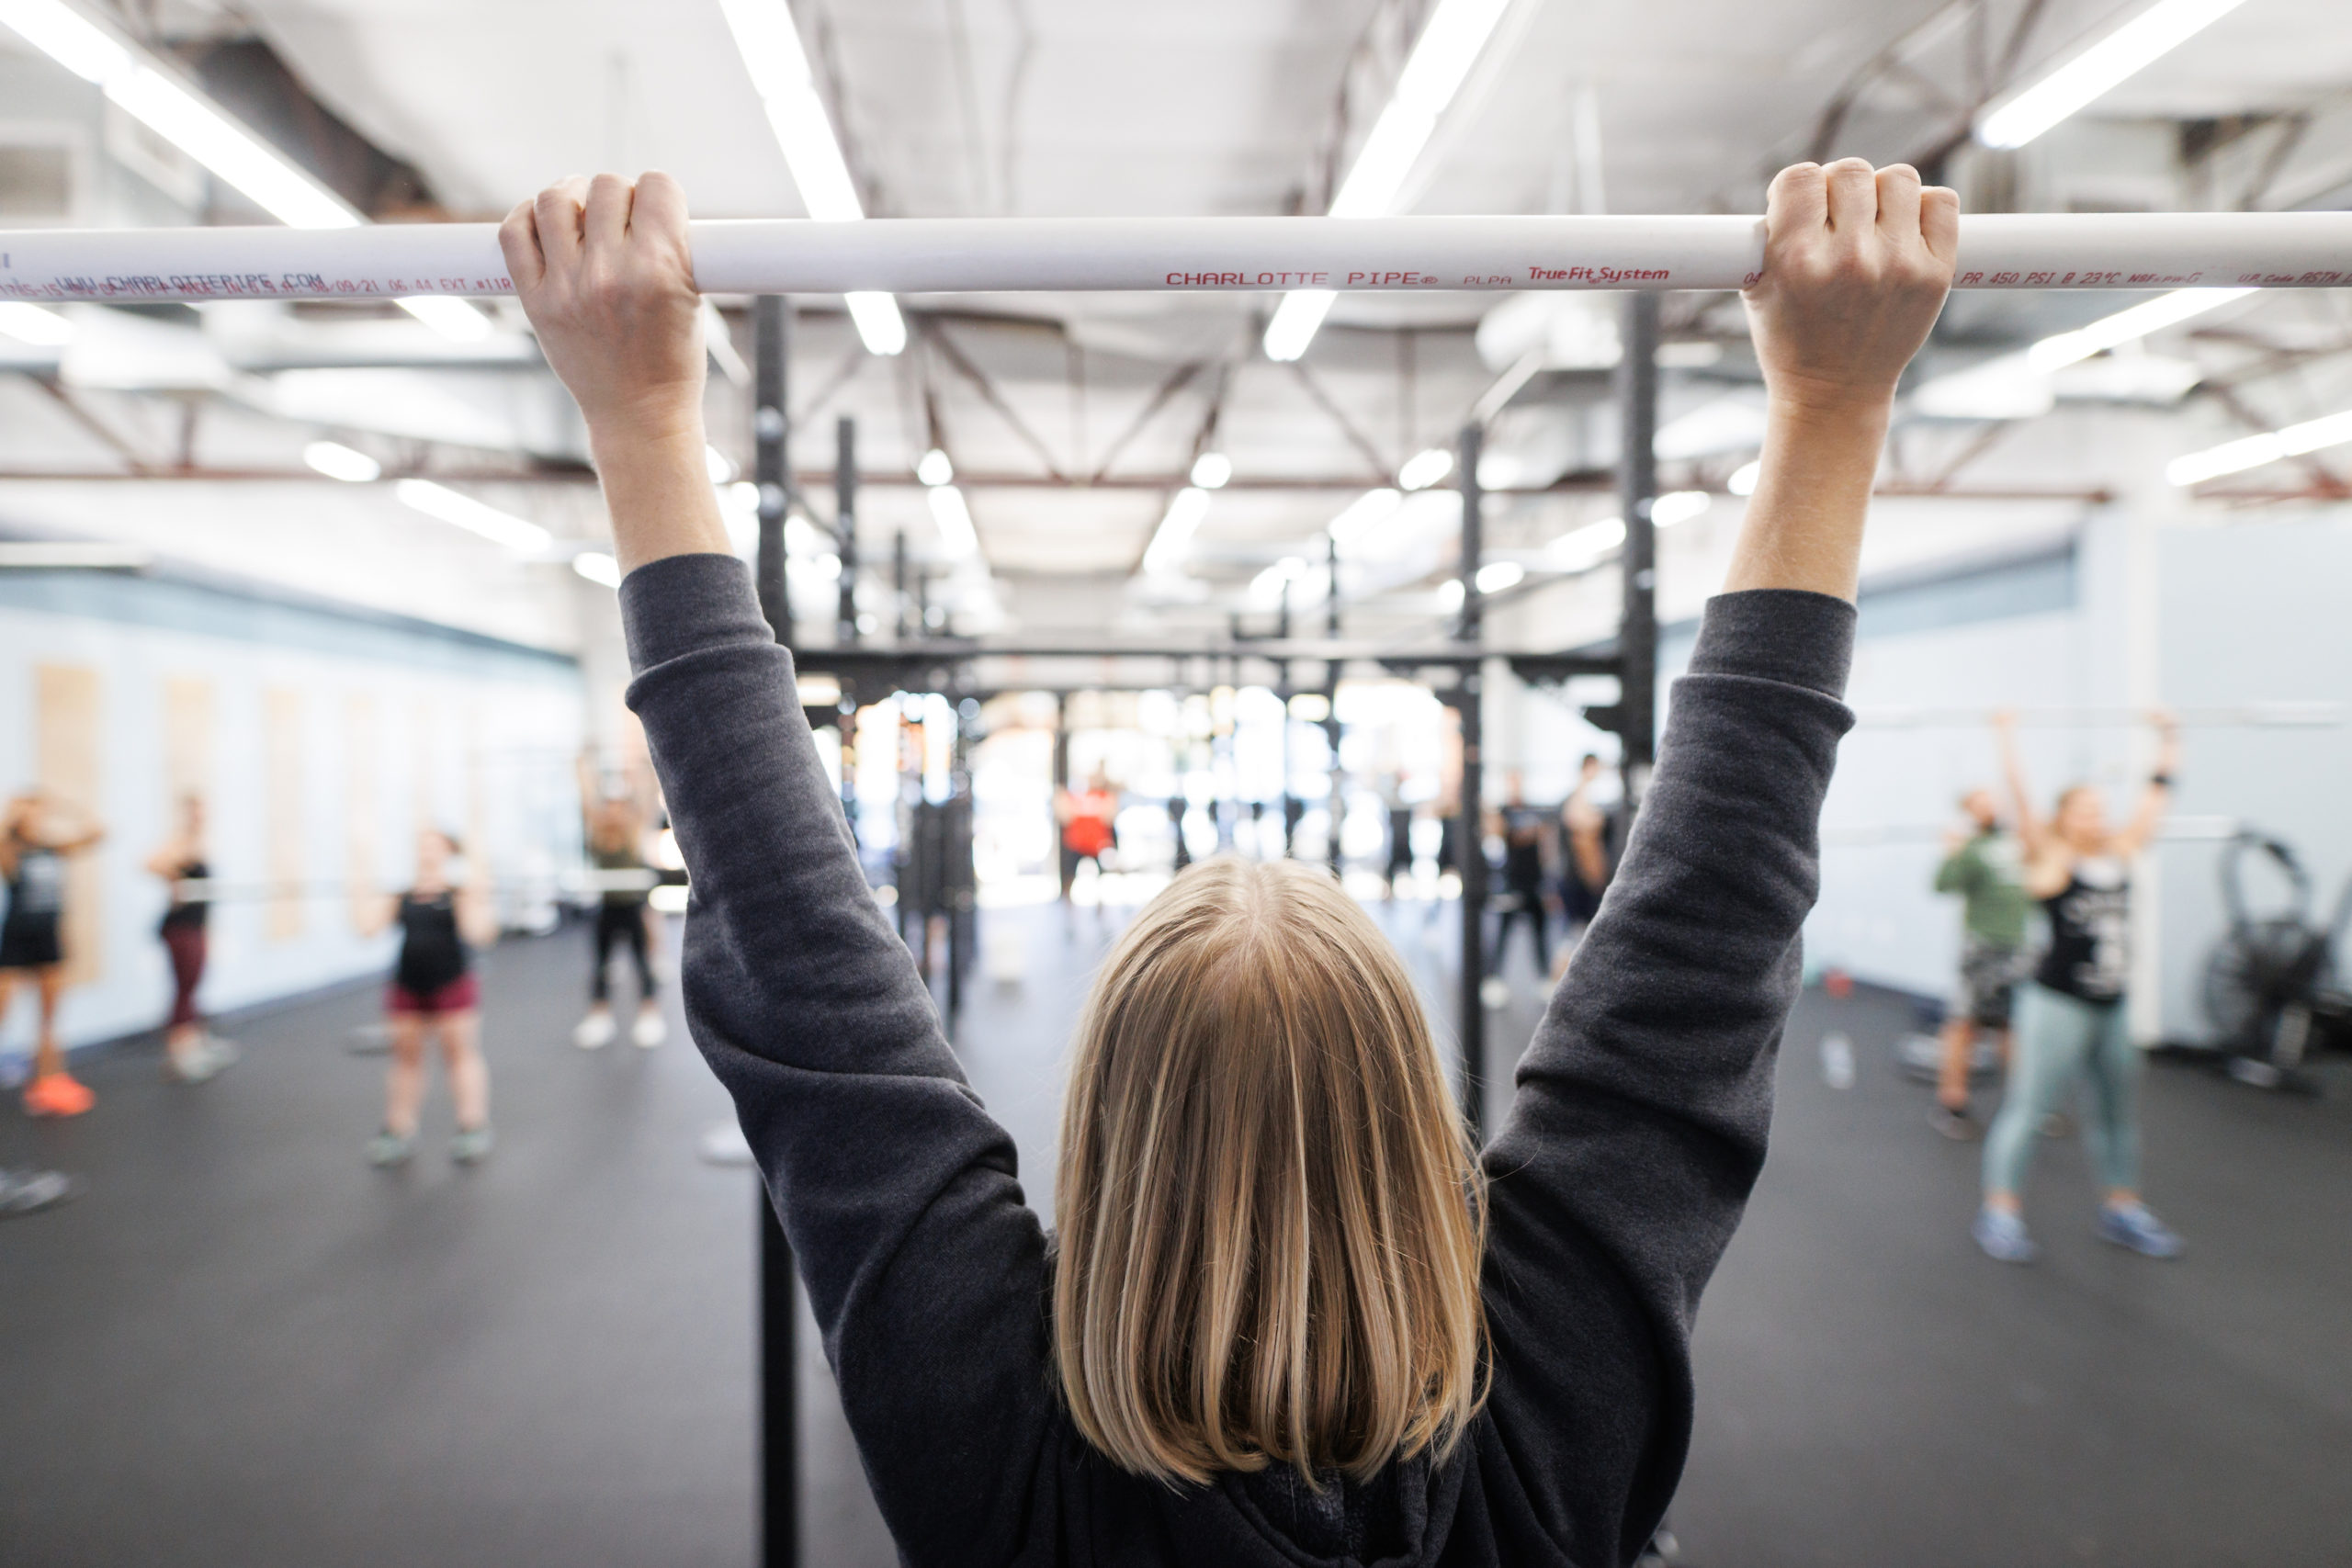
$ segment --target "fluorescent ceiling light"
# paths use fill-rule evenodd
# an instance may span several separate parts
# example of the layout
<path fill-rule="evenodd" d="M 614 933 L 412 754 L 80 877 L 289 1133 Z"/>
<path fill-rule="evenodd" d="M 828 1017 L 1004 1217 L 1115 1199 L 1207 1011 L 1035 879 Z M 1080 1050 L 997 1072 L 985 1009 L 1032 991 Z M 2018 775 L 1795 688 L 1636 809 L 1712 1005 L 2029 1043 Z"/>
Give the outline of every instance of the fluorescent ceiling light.
<path fill-rule="evenodd" d="M 43 53 L 85 80 L 102 85 L 126 73 L 132 62 L 130 50 L 108 32 L 58 0 L 0 0 L 0 25 L 8 26 Z"/>
<path fill-rule="evenodd" d="M 736 471 L 733 463 L 714 446 L 707 443 L 705 452 L 707 474 L 714 486 L 724 486 L 733 479 Z"/>
<path fill-rule="evenodd" d="M 1305 575 L 1308 565 L 1303 557 L 1285 557 L 1261 570 L 1251 581 L 1250 595 L 1261 604 L 1272 604 L 1280 603 L 1288 585 Z"/>
<path fill-rule="evenodd" d="M 1212 491 L 1222 488 L 1229 481 L 1232 474 L 1231 460 L 1220 452 L 1203 452 L 1195 460 L 1190 471 L 1191 484 L 1201 489 Z"/>
<path fill-rule="evenodd" d="M 2290 426 L 2278 431 L 2240 439 L 2176 459 L 2166 468 L 2166 479 L 2176 486 L 2191 486 L 2216 478 L 2352 441 L 2352 409 L 2338 413 Z"/>
<path fill-rule="evenodd" d="M 1144 571 L 1155 575 L 1163 575 L 1177 570 L 1185 556 L 1192 536 L 1211 503 L 1209 491 L 1191 485 L 1175 492 L 1143 557 Z"/>
<path fill-rule="evenodd" d="M 949 556 L 959 559 L 976 557 L 979 554 L 979 544 L 967 502 L 960 488 L 946 483 L 932 487 L 927 492 L 929 508 L 945 550 Z"/>
<path fill-rule="evenodd" d="M 1752 459 L 1735 469 L 1727 479 L 1726 489 L 1733 495 L 1742 497 L 1752 495 L 1760 479 L 1761 468 L 1760 458 Z"/>
<path fill-rule="evenodd" d="M 1475 577 L 1481 594 L 1500 592 L 1520 583 L 1526 576 L 1525 569 L 1516 561 L 1500 560 L 1483 565 Z"/>
<path fill-rule="evenodd" d="M 1335 291 L 1325 289 L 1299 289 L 1284 295 L 1269 321 L 1261 343 L 1268 358 L 1280 362 L 1295 361 L 1301 357 L 1337 299 Z"/>
<path fill-rule="evenodd" d="M 2039 372 L 2052 372 L 2153 333 L 2185 321 L 2258 291 L 2251 288 L 2182 288 L 2143 302 L 2075 330 L 2041 340 L 2027 352 L 2028 367 Z"/>
<path fill-rule="evenodd" d="M 73 322 L 62 314 L 28 302 L 17 301 L 0 301 L 0 334 L 31 345 L 44 347 L 62 346 L 71 341 L 74 333 Z"/>
<path fill-rule="evenodd" d="M 535 553 L 546 549 L 552 542 L 552 535 L 543 527 L 492 507 L 429 480 L 407 478 L 397 482 L 396 494 L 401 502 L 415 510 L 492 540 L 517 553 Z"/>
<path fill-rule="evenodd" d="M 612 555 L 598 551 L 585 551 L 572 558 L 572 570 L 583 579 L 608 588 L 616 589 L 621 581 L 621 573 L 616 559 Z"/>
<path fill-rule="evenodd" d="M 1574 571 L 1588 570 L 1624 541 L 1625 530 L 1622 518 L 1609 517 L 1579 527 L 1553 540 L 1545 552 L 1561 570 Z"/>
<path fill-rule="evenodd" d="M 450 341 L 460 343 L 474 343 L 487 340 L 494 331 L 493 323 L 484 312 L 463 299 L 447 296 L 421 296 L 400 299 L 397 303 L 411 315 Z"/>
<path fill-rule="evenodd" d="M 927 486 L 937 486 L 948 484 L 955 475 L 952 461 L 943 449 L 934 447 L 925 452 L 917 464 L 916 474 L 919 481 Z"/>
<path fill-rule="evenodd" d="M 721 6 L 806 209 L 813 220 L 853 222 L 865 216 L 838 139 L 829 119 L 787 0 L 720 0 Z M 891 295 L 879 292 L 854 292 L 845 296 L 849 312 L 865 347 L 875 355 L 897 355 L 906 346 L 906 326 Z"/>
<path fill-rule="evenodd" d="M 1403 490 L 1411 491 L 1423 490 L 1443 479 L 1453 471 L 1454 461 L 1453 453 L 1442 447 L 1433 447 L 1421 451 L 1404 464 L 1398 473 L 1398 483 Z"/>
<path fill-rule="evenodd" d="M 1671 527 L 1702 514 L 1712 507 L 1712 497 L 1703 491 L 1687 490 L 1668 492 L 1656 497 L 1652 503 L 1651 517 L 1654 526 L 1661 528 Z"/>
<path fill-rule="evenodd" d="M 1389 212 L 1437 127 L 1509 6 L 1510 0 L 1439 0 L 1406 60 L 1389 102 L 1384 107 L 1331 201 L 1329 215 L 1342 218 L 1378 217 Z M 1262 344 L 1269 358 L 1286 362 L 1301 357 L 1331 306 L 1332 294 L 1326 290 L 1301 290 L 1286 295 L 1270 321 Z"/>
<path fill-rule="evenodd" d="M 1464 596 L 1463 585 L 1459 579 L 1449 579 L 1440 584 L 1435 592 L 1437 606 L 1442 614 L 1453 614 L 1461 608 Z"/>
<path fill-rule="evenodd" d="M 279 220 L 294 228 L 337 229 L 362 226 L 368 220 L 344 199 L 134 46 L 60 0 L 0 0 L 0 21 L 67 70 L 100 86 L 108 99 Z M 421 296 L 397 300 L 401 307 L 453 341 L 479 342 L 492 334 L 492 323 L 479 310 L 460 299 Z"/>
<path fill-rule="evenodd" d="M 324 476 L 346 482 L 369 482 L 378 479 L 381 472 L 380 464 L 366 454 L 332 440 L 317 440 L 306 446 L 301 456 L 306 465 Z"/>
<path fill-rule="evenodd" d="M 2055 393 L 2052 377 L 2030 368 L 2027 353 L 2014 353 L 1935 378 L 1919 385 L 1909 398 L 1912 412 L 1927 417 L 1978 421 L 2007 421 L 2039 418 L 2055 407 Z"/>
<path fill-rule="evenodd" d="M 1340 513 L 1328 526 L 1329 535 L 1343 547 L 1355 543 L 1373 528 L 1396 513 L 1402 502 L 1402 494 L 1395 489 L 1381 488 L 1369 491 Z"/>
<path fill-rule="evenodd" d="M 1991 108 L 1979 119 L 1976 134 L 1982 142 L 1996 149 L 2021 147 L 2080 110 L 2235 8 L 2244 0 L 2159 0 L 2029 86 Z"/>

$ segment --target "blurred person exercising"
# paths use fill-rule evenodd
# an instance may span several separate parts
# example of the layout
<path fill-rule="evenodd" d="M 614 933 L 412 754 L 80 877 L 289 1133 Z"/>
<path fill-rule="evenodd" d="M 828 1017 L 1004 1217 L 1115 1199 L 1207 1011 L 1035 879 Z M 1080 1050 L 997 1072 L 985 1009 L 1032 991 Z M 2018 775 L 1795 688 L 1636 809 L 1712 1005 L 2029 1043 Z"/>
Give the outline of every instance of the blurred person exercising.
<path fill-rule="evenodd" d="M 479 867 L 469 866 L 463 886 L 451 883 L 448 863 L 461 852 L 455 837 L 433 829 L 419 835 L 415 877 L 408 891 L 380 898 L 369 926 L 371 935 L 397 923 L 402 941 L 385 999 L 391 1050 L 382 1127 L 367 1146 L 369 1162 L 381 1168 L 403 1165 L 413 1156 L 425 1087 L 424 1040 L 429 1028 L 438 1038 L 455 1107 L 456 1129 L 450 1147 L 451 1158 L 460 1164 L 477 1163 L 492 1150 L 488 1068 L 479 1048 L 479 987 L 469 947 L 488 947 L 496 941 L 497 929 Z"/>
<path fill-rule="evenodd" d="M 1115 845 L 1115 819 L 1118 797 L 1104 769 L 1099 766 L 1091 772 L 1086 787 L 1082 792 L 1060 791 L 1054 804 L 1060 832 L 1060 895 L 1065 903 L 1070 899 L 1078 870 L 1082 862 L 1092 862 L 1099 874 L 1102 869 L 1102 855 Z"/>
<path fill-rule="evenodd" d="M 1537 975 L 1549 975 L 1550 958 L 1544 837 L 1550 813 L 1527 804 L 1522 773 L 1513 768 L 1506 775 L 1506 803 L 1488 816 L 1487 831 L 1503 842 L 1502 890 L 1494 901 L 1498 911 L 1494 942 L 1487 956 L 1487 979 L 1500 984 L 1513 921 L 1524 919 L 1531 929 Z"/>
<path fill-rule="evenodd" d="M 68 860 L 96 846 L 106 836 L 104 827 L 89 813 L 68 807 L 51 792 L 35 788 L 9 800 L 0 828 L 0 877 L 6 886 L 6 909 L 0 920 L 0 1027 L 5 1027 L 19 984 L 29 981 L 39 996 L 39 1021 L 30 1079 L 22 1095 L 26 1112 L 39 1117 L 69 1117 L 87 1112 L 95 1104 L 95 1094 L 70 1075 L 55 1026 L 66 986 L 62 928 Z"/>
<path fill-rule="evenodd" d="M 210 1079 L 238 1059 L 236 1045 L 211 1034 L 196 1001 L 208 962 L 210 891 L 192 889 L 189 885 L 209 882 L 211 874 L 207 856 L 206 807 L 202 796 L 192 793 L 181 796 L 175 834 L 146 862 L 146 871 L 166 884 L 168 902 L 158 929 L 173 975 L 174 997 L 165 1029 L 165 1073 L 179 1082 L 197 1083 Z"/>
<path fill-rule="evenodd" d="M 641 1048 L 656 1048 L 667 1038 L 650 949 L 650 891 L 654 878 L 644 851 L 648 818 L 639 792 L 611 793 L 602 788 L 590 757 L 583 754 L 578 764 L 585 845 L 593 870 L 611 883 L 601 886 L 594 933 L 590 1010 L 573 1031 L 574 1044 L 594 1050 L 611 1043 L 617 1032 L 609 1000 L 611 955 L 616 942 L 626 946 L 633 960 L 639 986 L 637 1012 L 631 1027 L 631 1040 Z"/>
<path fill-rule="evenodd" d="M 731 546 L 704 466 L 704 355 L 683 195 L 667 176 L 563 182 L 514 210 L 500 232 L 510 271 L 548 362 L 581 403 L 612 518 L 632 687 L 694 882 L 683 979 L 695 1041 L 731 1095 L 798 1264 L 880 1513 L 908 1563 L 1266 1568 L 1344 1560 L 1419 1568 L 1631 1561 L 1677 1488 L 1692 1431 L 1691 1318 L 1764 1160 L 1776 1046 L 1801 982 L 1799 931 L 1818 886 L 1817 818 L 1843 730 L 1859 548 L 1898 378 L 1936 318 L 1951 276 L 1958 200 L 1908 171 L 1850 162 L 1786 170 L 1772 186 L 1762 278 L 1746 296 L 1770 396 L 1760 479 L 1673 702 L 1650 794 L 1608 901 L 1520 1066 L 1511 1113 L 1484 1156 L 1470 1147 L 1413 979 L 1364 910 L 1321 867 L 1223 858 L 1178 876 L 1126 928 L 1097 976 L 1076 1032 L 1050 1236 L 1023 1199 L 1013 1144 L 967 1085 L 919 973 L 870 895 L 780 648 Z"/>
<path fill-rule="evenodd" d="M 1980 1030 L 1994 1034 L 2004 1067 L 2011 1061 L 2013 996 L 2023 973 L 2022 956 L 2030 902 L 2021 883 L 2022 852 L 2016 839 L 2003 829 L 1993 791 L 1981 787 L 1969 791 L 1959 803 L 1972 826 L 1946 836 L 1946 854 L 1932 883 L 1936 893 L 1962 897 L 1963 937 L 1959 967 L 1959 999 L 1940 1031 L 1941 1055 L 1933 1123 L 1948 1137 L 1966 1141 L 1984 1135 L 1970 1105 L 1970 1074 L 1975 1039 Z"/>
<path fill-rule="evenodd" d="M 1984 1143 L 1984 1201 L 1972 1230 L 1982 1250 L 2000 1261 L 2028 1263 L 2038 1254 L 2022 1218 L 2021 1195 L 2040 1126 L 2077 1077 L 2086 1077 L 2092 1092 L 2083 1122 L 2086 1144 L 2104 1192 L 2095 1229 L 2100 1239 L 2153 1258 L 2178 1257 L 2183 1244 L 2145 1205 L 2138 1190 L 2141 1145 L 2138 1097 L 2142 1054 L 2130 1037 L 2128 1015 L 2130 862 L 2151 842 L 2167 810 L 2178 760 L 2177 728 L 2168 715 L 2155 714 L 2159 758 L 2131 820 L 2119 830 L 2109 823 L 2102 792 L 2084 784 L 2065 789 L 2048 820 L 2034 811 L 2011 716 L 2001 716 L 1996 727 L 2024 857 L 2023 890 L 2041 904 L 2049 920 L 2050 943 L 2019 1000 L 2013 1055 L 2001 1105 Z"/>

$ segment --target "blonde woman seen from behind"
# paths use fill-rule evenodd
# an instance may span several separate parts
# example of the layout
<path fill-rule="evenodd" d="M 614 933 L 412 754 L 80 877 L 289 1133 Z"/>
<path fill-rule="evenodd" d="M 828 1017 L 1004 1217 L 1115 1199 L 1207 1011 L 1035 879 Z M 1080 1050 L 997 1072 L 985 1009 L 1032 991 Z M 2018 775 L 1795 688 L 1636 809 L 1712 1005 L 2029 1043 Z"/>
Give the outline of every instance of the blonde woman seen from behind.
<path fill-rule="evenodd" d="M 1095 983 L 1072 1062 L 1052 1238 L 1023 1202 L 1012 1141 L 966 1084 L 913 962 L 872 898 L 780 650 L 729 545 L 703 463 L 703 352 L 682 192 L 664 175 L 563 182 L 509 215 L 501 242 L 540 344 L 584 412 L 626 577 L 620 591 L 640 714 L 694 886 L 682 979 L 695 1043 L 729 1090 L 797 1256 L 875 1495 L 906 1562 L 1001 1565 L 1606 1564 L 1632 1558 L 1679 1480 L 1691 1427 L 1690 1318 L 1763 1161 L 1775 1046 L 1799 983 L 1798 931 L 1817 886 L 1817 817 L 1843 729 L 1856 560 L 1897 378 L 1935 320 L 1950 280 L 1958 203 L 1909 171 L 1850 162 L 1784 171 L 1770 194 L 1765 277 L 1747 297 L 1771 400 L 1762 468 L 1721 596 L 1711 603 L 1616 881 L 1521 1066 L 1508 1122 L 1474 1157 L 1418 1003 L 1394 953 L 1340 891 L 1304 867 L 1211 863 L 1182 874 L 1137 918 Z"/>

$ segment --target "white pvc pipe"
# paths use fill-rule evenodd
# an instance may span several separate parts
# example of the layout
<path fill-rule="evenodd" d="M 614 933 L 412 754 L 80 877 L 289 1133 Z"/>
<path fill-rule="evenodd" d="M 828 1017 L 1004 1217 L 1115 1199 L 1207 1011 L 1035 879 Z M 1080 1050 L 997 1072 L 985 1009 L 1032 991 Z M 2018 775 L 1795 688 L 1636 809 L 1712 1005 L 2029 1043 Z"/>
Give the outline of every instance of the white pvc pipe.
<path fill-rule="evenodd" d="M 702 220 L 692 225 L 697 284 L 707 294 L 1088 290 L 1735 289 L 1756 280 L 1761 265 L 1761 220 L 1736 216 L 1510 216 L 1376 219 L 1275 218 L 803 220 Z M 379 298 L 441 294 L 487 297 L 513 292 L 492 225 L 381 225 L 345 230 L 254 228 L 0 231 L 0 297 L 29 300 Z M 2352 212 L 1975 216 L 1962 219 L 1958 288 L 2154 288 L 2197 286 L 2332 287 L 2352 284 Z"/>

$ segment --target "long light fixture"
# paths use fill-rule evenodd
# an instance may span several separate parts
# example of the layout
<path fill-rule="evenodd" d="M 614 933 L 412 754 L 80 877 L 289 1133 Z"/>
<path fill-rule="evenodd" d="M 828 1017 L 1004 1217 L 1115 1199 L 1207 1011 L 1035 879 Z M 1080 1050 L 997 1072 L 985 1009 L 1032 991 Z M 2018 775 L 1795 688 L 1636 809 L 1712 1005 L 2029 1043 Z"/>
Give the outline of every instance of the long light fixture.
<path fill-rule="evenodd" d="M 1159 577 L 1174 572 L 1182 562 L 1193 535 L 1209 508 L 1210 491 L 1196 486 L 1185 486 L 1173 495 L 1143 557 L 1143 568 L 1147 573 Z"/>
<path fill-rule="evenodd" d="M 0 0 L 0 22 L 63 68 L 100 87 L 107 98 L 288 226 L 305 230 L 362 227 L 368 221 L 357 210 L 182 80 L 142 49 L 60 0 Z M 481 341 L 493 331 L 488 317 L 465 300 L 447 297 L 400 299 L 396 303 L 443 335 L 460 342 Z"/>
<path fill-rule="evenodd" d="M 1993 106 L 1977 122 L 1976 135 L 1985 145 L 1997 148 L 2021 147 L 2083 108 L 2237 7 L 2244 0 L 2159 0 L 2017 94 Z"/>
<path fill-rule="evenodd" d="M 809 218 L 825 221 L 856 221 L 866 216 L 821 98 L 787 0 L 720 0 L 721 7 Z M 863 344 L 873 355 L 894 355 L 904 350 L 907 329 L 892 295 L 886 292 L 851 291 L 843 299 Z"/>
<path fill-rule="evenodd" d="M 1329 535 L 1343 547 L 1352 545 L 1399 510 L 1404 498 L 1396 489 L 1380 488 L 1369 491 L 1344 508 L 1328 525 Z"/>
<path fill-rule="evenodd" d="M 927 494 L 928 506 L 946 552 L 957 560 L 979 556 L 980 547 L 967 502 L 960 488 L 952 484 L 940 484 L 929 488 Z"/>
<path fill-rule="evenodd" d="M 0 300 L 0 334 L 37 347 L 62 347 L 72 340 L 75 333 L 72 321 L 63 315 L 31 302 Z"/>
<path fill-rule="evenodd" d="M 1453 471 L 1455 460 L 1453 452 L 1443 447 L 1431 447 L 1423 450 L 1406 461 L 1398 471 L 1398 485 L 1404 491 L 1418 491 L 1440 482 Z"/>
<path fill-rule="evenodd" d="M 394 491 L 399 500 L 414 510 L 495 542 L 518 554 L 533 554 L 546 550 L 553 543 L 550 531 L 424 479 L 403 479 L 398 481 Z"/>
<path fill-rule="evenodd" d="M 1449 107 L 1510 4 L 1510 0 L 1439 0 L 1407 59 L 1390 99 L 1378 117 L 1330 203 L 1330 217 L 1368 219 L 1388 213 Z M 1281 362 L 1299 359 L 1315 336 L 1337 296 L 1329 289 L 1300 289 L 1285 294 L 1269 321 L 1262 341 L 1268 357 Z"/>
<path fill-rule="evenodd" d="M 598 551 L 584 551 L 573 558 L 571 564 L 575 573 L 589 581 L 617 590 L 622 577 L 616 559 L 609 553 Z"/>
<path fill-rule="evenodd" d="M 2176 459 L 2167 466 L 2166 478 L 2173 485 L 2186 487 L 2289 457 L 2301 456 L 2331 446 L 2352 443 L 2352 409 L 2293 425 L 2273 432 L 2239 439 Z"/>
<path fill-rule="evenodd" d="M 370 482 L 380 477 L 381 468 L 376 459 L 364 453 L 334 441 L 322 439 L 309 443 L 301 453 L 306 466 L 325 476 L 345 482 L 362 483 Z"/>
<path fill-rule="evenodd" d="M 2175 290 L 2098 320 L 2080 328 L 2038 341 L 2028 352 L 2028 366 L 2036 372 L 2051 373 L 2100 353 L 2194 318 L 2257 291 L 2248 288 L 2198 288 Z"/>

